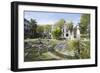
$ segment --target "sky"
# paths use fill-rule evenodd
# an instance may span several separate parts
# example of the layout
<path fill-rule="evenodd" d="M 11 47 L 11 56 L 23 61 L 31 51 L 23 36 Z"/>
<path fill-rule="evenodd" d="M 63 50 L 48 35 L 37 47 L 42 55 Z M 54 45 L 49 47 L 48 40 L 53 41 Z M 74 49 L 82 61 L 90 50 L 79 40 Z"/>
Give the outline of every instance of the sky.
<path fill-rule="evenodd" d="M 81 14 L 77 13 L 71 13 L 57 12 L 46 12 L 32 11 L 24 11 L 24 18 L 26 18 L 28 20 L 32 19 L 31 18 L 36 20 L 38 24 L 42 25 L 43 24 L 53 24 L 60 20 L 60 19 L 64 19 L 67 23 L 67 21 L 71 21 L 75 24 L 73 25 L 77 25 L 78 24 L 80 20 Z"/>

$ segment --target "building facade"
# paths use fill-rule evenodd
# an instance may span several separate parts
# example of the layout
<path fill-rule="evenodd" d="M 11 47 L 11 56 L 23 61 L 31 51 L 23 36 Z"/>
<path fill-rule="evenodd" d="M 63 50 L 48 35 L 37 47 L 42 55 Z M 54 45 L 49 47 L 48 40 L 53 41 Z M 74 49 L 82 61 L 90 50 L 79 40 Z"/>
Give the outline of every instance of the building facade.
<path fill-rule="evenodd" d="M 30 30 L 29 21 L 26 19 L 24 19 L 24 38 L 25 38 L 29 37 L 27 36 L 30 35 Z"/>
<path fill-rule="evenodd" d="M 62 31 L 61 38 L 66 39 L 80 39 L 80 34 L 79 25 L 77 25 L 73 26 L 73 28 L 71 32 L 66 25 L 68 24 L 66 23 L 62 25 L 61 30 Z M 52 25 L 52 30 L 51 28 L 52 32 L 55 28 L 55 25 Z M 54 37 L 52 36 L 51 34 L 52 38 Z"/>

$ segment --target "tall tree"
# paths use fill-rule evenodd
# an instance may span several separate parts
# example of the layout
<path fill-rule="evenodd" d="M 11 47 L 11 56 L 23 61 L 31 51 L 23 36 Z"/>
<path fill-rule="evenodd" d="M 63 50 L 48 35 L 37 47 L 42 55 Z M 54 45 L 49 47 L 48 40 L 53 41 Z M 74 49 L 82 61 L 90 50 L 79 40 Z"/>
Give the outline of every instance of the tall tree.
<path fill-rule="evenodd" d="M 44 30 L 44 26 L 38 25 L 36 30 L 37 30 L 38 37 L 43 37 Z"/>
<path fill-rule="evenodd" d="M 89 32 L 90 32 L 90 14 L 82 14 L 81 17 L 79 27 L 80 25 L 80 30 L 81 34 L 85 34 Z"/>
<path fill-rule="evenodd" d="M 36 20 L 32 19 L 30 19 L 30 26 L 31 34 L 31 38 L 36 38 L 36 34 L 37 24 Z"/>
<path fill-rule="evenodd" d="M 45 25 L 44 26 L 44 32 L 49 33 L 51 32 L 51 25 L 49 24 Z"/>
<path fill-rule="evenodd" d="M 44 26 L 44 32 L 46 36 L 46 38 L 50 38 L 51 29 L 51 25 L 49 24 L 45 25 Z"/>
<path fill-rule="evenodd" d="M 64 25 L 65 21 L 64 19 L 60 19 L 59 21 L 55 23 L 56 27 L 60 27 L 60 28 Z"/>

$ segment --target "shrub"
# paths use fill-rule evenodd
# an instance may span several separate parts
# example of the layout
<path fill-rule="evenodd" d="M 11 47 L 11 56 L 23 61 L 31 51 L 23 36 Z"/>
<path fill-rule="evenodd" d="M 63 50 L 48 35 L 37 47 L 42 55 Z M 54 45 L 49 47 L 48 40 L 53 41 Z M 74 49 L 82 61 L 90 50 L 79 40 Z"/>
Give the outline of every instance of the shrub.
<path fill-rule="evenodd" d="M 90 41 L 81 41 L 80 44 L 80 53 L 81 59 L 85 59 L 90 58 Z"/>
<path fill-rule="evenodd" d="M 52 32 L 53 38 L 58 39 L 59 39 L 62 33 L 61 29 L 58 27 L 53 31 Z"/>
<path fill-rule="evenodd" d="M 68 50 L 77 50 L 75 49 L 79 48 L 79 41 L 77 40 L 68 40 L 67 42 L 68 46 Z"/>
<path fill-rule="evenodd" d="M 81 40 L 68 40 L 68 48 L 67 49 L 71 51 L 73 50 L 75 53 L 75 57 L 77 58 L 86 59 L 90 58 L 90 41 L 86 40 L 87 41 Z"/>

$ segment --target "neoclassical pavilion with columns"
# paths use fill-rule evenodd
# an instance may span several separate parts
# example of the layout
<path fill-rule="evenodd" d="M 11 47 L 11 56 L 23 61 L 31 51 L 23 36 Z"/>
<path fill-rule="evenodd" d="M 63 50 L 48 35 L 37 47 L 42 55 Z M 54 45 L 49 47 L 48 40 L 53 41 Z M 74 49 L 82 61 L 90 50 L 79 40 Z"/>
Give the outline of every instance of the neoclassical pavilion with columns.
<path fill-rule="evenodd" d="M 66 25 L 68 24 L 66 23 L 62 25 L 61 30 L 62 31 L 61 38 L 68 39 L 80 39 L 80 34 L 79 25 L 73 25 L 73 29 L 71 33 L 70 31 Z M 52 27 L 51 31 L 52 31 L 56 28 L 53 27 L 56 25 L 52 25 Z M 52 35 L 51 33 L 51 36 L 53 39 Z"/>

